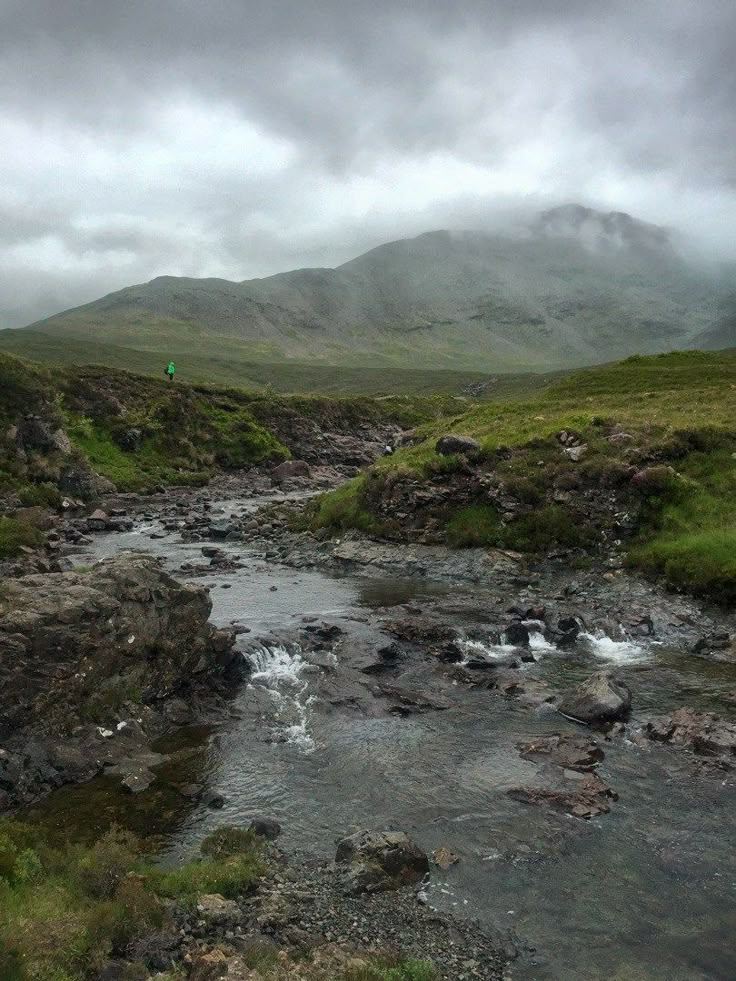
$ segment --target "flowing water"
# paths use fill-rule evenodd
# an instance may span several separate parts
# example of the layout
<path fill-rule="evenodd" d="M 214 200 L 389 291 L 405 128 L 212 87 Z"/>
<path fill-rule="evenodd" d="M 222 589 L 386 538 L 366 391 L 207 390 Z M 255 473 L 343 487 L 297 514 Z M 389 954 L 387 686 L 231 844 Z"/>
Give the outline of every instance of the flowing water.
<path fill-rule="evenodd" d="M 427 851 L 447 845 L 461 860 L 448 872 L 432 871 L 431 903 L 512 931 L 528 946 L 511 970 L 515 979 L 712 981 L 734 977 L 734 889 L 736 882 L 733 817 L 736 797 L 730 775 L 696 774 L 687 754 L 653 744 L 642 746 L 619 739 L 607 744 L 601 775 L 621 796 L 608 813 L 587 822 L 514 801 L 506 793 L 512 786 L 540 783 L 540 766 L 520 758 L 516 743 L 548 732 L 580 730 L 547 707 L 533 710 L 478 688 L 451 689 L 448 709 L 407 717 L 341 712 L 317 697 L 322 669 L 311 664 L 298 644 L 268 635 L 307 616 L 325 618 L 360 632 L 374 607 L 451 598 L 461 588 L 381 578 L 344 577 L 273 567 L 233 546 L 246 567 L 211 577 L 214 622 L 246 624 L 254 632 L 240 640 L 253 672 L 233 700 L 234 717 L 213 733 L 201 729 L 182 733 L 163 748 L 178 751 L 151 791 L 131 799 L 106 779 L 56 793 L 44 808 L 43 818 L 71 830 L 86 820 L 95 829 L 115 819 L 159 836 L 165 861 L 190 853 L 208 830 L 223 822 L 238 823 L 257 813 L 275 817 L 284 825 L 283 846 L 299 854 L 332 857 L 335 840 L 360 827 L 396 827 L 408 831 Z M 605 665 L 615 666 L 634 692 L 637 712 L 662 711 L 681 705 L 724 711 L 723 694 L 736 688 L 734 666 L 708 663 L 656 642 L 583 634 L 574 649 L 557 651 L 530 622 L 533 650 L 551 687 L 564 689 Z M 199 555 L 199 547 L 152 539 L 139 531 L 96 539 L 97 557 L 132 547 L 155 551 L 177 564 Z M 215 812 L 170 790 L 176 779 L 200 781 L 224 794 L 225 808 Z M 466 657 L 494 661 L 509 656 L 509 645 L 476 635 L 465 642 Z M 340 650 L 327 665 L 339 671 Z"/>

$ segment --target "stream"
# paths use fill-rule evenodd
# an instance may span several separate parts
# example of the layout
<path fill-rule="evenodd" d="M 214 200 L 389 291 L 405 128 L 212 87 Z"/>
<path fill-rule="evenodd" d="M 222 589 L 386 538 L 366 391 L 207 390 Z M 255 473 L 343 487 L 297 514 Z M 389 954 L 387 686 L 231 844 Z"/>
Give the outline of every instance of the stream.
<path fill-rule="evenodd" d="M 161 748 L 174 755 L 151 790 L 131 798 L 106 777 L 55 792 L 38 810 L 42 818 L 70 834 L 101 830 L 114 820 L 158 839 L 164 861 L 191 854 L 210 828 L 263 814 L 282 822 L 284 849 L 297 856 L 332 858 L 336 840 L 359 828 L 401 828 L 429 852 L 444 845 L 461 859 L 446 872 L 434 867 L 427 898 L 432 905 L 513 933 L 522 951 L 509 970 L 518 981 L 614 979 L 624 981 L 718 981 L 732 977 L 736 961 L 734 783 L 730 773 L 698 772 L 686 752 L 655 744 L 640 745 L 623 737 L 606 742 L 601 774 L 619 795 L 610 812 L 586 821 L 510 799 L 509 788 L 539 782 L 540 764 L 520 758 L 516 743 L 554 732 L 582 731 L 547 706 L 533 708 L 480 688 L 446 685 L 444 710 L 407 715 L 356 711 L 339 699 L 341 662 L 356 647 L 389 642 L 380 632 L 381 618 L 408 604 L 430 611 L 452 611 L 456 623 L 477 612 L 480 625 L 486 598 L 480 586 L 352 574 L 337 576 L 268 563 L 238 542 L 221 545 L 243 562 L 243 568 L 209 575 L 214 623 L 249 627 L 238 641 L 251 665 L 251 679 L 234 694 L 231 717 L 212 728 L 189 728 L 168 739 Z M 728 713 L 727 694 L 736 691 L 736 665 L 706 663 L 674 645 L 647 638 L 616 640 L 588 633 L 572 649 L 558 650 L 533 633 L 532 645 L 546 683 L 561 691 L 605 665 L 616 667 L 632 690 L 636 713 L 663 712 L 682 705 Z M 97 536 L 81 563 L 133 548 L 164 556 L 173 569 L 201 557 L 201 543 L 183 544 L 176 533 L 154 540 L 155 521 L 128 533 Z M 295 636 L 305 618 L 336 624 L 346 633 L 321 667 L 306 657 Z M 171 789 L 175 782 L 199 782 L 225 796 L 224 808 L 216 811 Z M 492 661 L 508 652 L 475 630 L 467 651 Z M 242 502 L 216 502 L 226 513 Z"/>

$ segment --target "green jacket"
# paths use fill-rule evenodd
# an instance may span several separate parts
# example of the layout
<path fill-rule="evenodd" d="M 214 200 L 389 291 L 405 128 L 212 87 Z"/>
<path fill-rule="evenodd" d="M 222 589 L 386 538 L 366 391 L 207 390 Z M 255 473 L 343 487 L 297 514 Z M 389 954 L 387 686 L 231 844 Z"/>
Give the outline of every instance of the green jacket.
<path fill-rule="evenodd" d="M 166 370 L 167 374 L 174 375 L 175 371 L 175 366 L 173 362 L 174 361 L 170 362 Z"/>

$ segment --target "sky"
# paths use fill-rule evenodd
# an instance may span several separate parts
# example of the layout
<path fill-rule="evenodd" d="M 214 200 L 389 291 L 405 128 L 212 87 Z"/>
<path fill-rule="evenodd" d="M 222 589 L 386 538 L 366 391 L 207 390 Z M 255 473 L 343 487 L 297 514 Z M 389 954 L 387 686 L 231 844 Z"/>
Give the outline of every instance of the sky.
<path fill-rule="evenodd" d="M 510 211 L 575 201 L 674 227 L 712 255 L 733 258 L 736 244 L 736 1 L 727 0 L 206 0 L 0 0 L 0 327 L 17 326 L 162 274 L 246 279 L 302 266 L 336 265 L 382 242 L 437 228 L 495 228 Z"/>

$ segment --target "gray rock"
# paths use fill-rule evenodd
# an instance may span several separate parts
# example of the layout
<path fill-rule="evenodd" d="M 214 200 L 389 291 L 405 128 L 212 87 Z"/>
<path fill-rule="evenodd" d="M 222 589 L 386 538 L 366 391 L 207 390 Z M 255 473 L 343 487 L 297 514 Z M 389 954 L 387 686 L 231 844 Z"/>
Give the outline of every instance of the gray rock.
<path fill-rule="evenodd" d="M 612 672 L 602 671 L 591 676 L 564 697 L 558 706 L 558 711 L 566 716 L 585 723 L 614 721 L 625 716 L 631 708 L 631 693 L 627 686 L 613 676 Z"/>
<path fill-rule="evenodd" d="M 439 438 L 435 447 L 437 453 L 441 455 L 446 455 L 458 453 L 468 453 L 480 449 L 480 444 L 472 438 L 455 434 L 448 434 Z"/>
<path fill-rule="evenodd" d="M 271 840 L 278 838 L 282 830 L 280 823 L 273 819 L 257 816 L 252 818 L 248 827 L 256 836 Z"/>
<path fill-rule="evenodd" d="M 230 928 L 238 924 L 242 920 L 242 915 L 238 905 L 235 901 L 226 899 L 220 894 L 205 894 L 198 897 L 197 912 L 206 925 L 216 928 Z"/>
<path fill-rule="evenodd" d="M 393 890 L 421 882 L 429 872 L 429 860 L 427 855 L 402 832 L 359 831 L 338 843 L 335 862 L 347 866 L 346 885 L 350 891 L 355 893 Z"/>
<path fill-rule="evenodd" d="M 287 479 L 296 477 L 307 478 L 311 478 L 311 469 L 308 463 L 302 460 L 287 460 L 280 464 L 271 471 L 271 478 L 276 483 L 280 483 Z"/>
<path fill-rule="evenodd" d="M 578 445 L 564 448 L 562 452 L 574 462 L 579 462 L 584 457 L 587 452 L 588 448 L 587 444 Z"/>
<path fill-rule="evenodd" d="M 135 794 L 145 791 L 152 785 L 156 778 L 154 773 L 149 769 L 142 765 L 136 765 L 125 775 L 121 781 L 122 788 L 130 793 Z"/>

